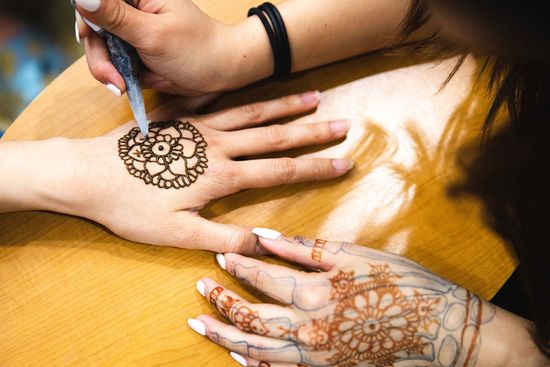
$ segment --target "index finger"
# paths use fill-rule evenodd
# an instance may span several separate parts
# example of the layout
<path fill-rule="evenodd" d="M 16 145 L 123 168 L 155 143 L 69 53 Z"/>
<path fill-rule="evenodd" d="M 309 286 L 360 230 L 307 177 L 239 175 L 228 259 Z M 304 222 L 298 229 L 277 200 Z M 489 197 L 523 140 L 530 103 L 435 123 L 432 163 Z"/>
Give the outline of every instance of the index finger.
<path fill-rule="evenodd" d="M 335 266 L 343 263 L 347 258 L 348 254 L 344 251 L 352 245 L 346 242 L 338 242 L 319 239 L 308 239 L 300 236 L 290 237 L 285 237 L 280 233 L 271 229 L 261 228 L 254 228 L 251 232 L 257 235 L 262 246 L 268 251 L 280 257 L 299 264 L 325 271 L 329 271 Z"/>

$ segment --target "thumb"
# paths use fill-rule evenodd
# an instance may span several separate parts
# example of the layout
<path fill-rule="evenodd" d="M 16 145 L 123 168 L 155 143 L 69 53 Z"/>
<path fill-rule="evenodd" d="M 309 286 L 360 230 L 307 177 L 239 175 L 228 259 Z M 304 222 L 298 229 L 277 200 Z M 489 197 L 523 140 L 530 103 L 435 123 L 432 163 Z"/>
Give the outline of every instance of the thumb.
<path fill-rule="evenodd" d="M 258 243 L 257 238 L 248 228 L 235 225 L 216 223 L 203 218 L 199 216 L 182 215 L 181 219 L 183 220 L 182 228 L 185 228 L 185 240 L 191 246 L 184 246 L 197 249 L 201 249 L 219 253 L 237 253 L 247 255 L 257 255 L 265 252 Z"/>
<path fill-rule="evenodd" d="M 128 4 L 122 0 L 75 0 L 77 9 L 81 15 L 89 21 L 126 41 L 135 46 L 136 46 L 145 38 L 146 29 L 150 28 L 150 18 L 152 14 L 141 11 Z"/>

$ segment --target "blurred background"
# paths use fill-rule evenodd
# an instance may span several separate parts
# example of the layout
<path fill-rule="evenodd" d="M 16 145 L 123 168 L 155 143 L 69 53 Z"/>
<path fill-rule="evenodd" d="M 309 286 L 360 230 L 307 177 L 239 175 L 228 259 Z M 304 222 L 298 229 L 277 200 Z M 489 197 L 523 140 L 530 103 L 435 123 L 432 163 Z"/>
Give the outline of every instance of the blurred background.
<path fill-rule="evenodd" d="M 0 136 L 30 102 L 58 75 L 74 61 L 83 54 L 83 47 L 77 44 L 75 40 L 74 25 L 75 20 L 74 11 L 68 0 L 54 1 L 19 0 L 0 0 Z"/>

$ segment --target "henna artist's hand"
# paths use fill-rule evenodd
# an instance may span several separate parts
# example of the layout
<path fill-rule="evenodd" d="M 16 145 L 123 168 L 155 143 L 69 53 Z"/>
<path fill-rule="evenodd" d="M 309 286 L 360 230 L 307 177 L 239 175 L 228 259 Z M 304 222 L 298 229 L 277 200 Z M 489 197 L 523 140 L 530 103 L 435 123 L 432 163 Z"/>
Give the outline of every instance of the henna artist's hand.
<path fill-rule="evenodd" d="M 248 229 L 234 225 L 219 224 L 202 218 L 198 211 L 210 201 L 249 188 L 261 188 L 314 180 L 327 180 L 344 175 L 351 167 L 351 161 L 344 159 L 293 159 L 289 158 L 263 159 L 250 158 L 256 155 L 310 145 L 327 143 L 345 137 L 350 124 L 344 120 L 311 124 L 256 126 L 273 119 L 303 113 L 316 107 L 318 103 L 318 92 L 311 92 L 209 114 L 190 117 L 181 117 L 179 121 L 151 122 L 149 138 L 144 138 L 135 125 L 127 124 L 103 137 L 85 140 L 69 141 L 78 164 L 61 162 L 71 166 L 82 165 L 76 170 L 70 190 L 63 193 L 63 199 L 68 204 L 48 209 L 82 216 L 103 224 L 115 233 L 127 239 L 142 243 L 225 252 L 255 253 L 257 239 Z M 149 116 L 156 119 L 177 116 L 172 106 Z"/>
<path fill-rule="evenodd" d="M 517 342 L 516 337 L 524 343 L 530 340 L 525 321 L 482 300 L 470 292 L 437 276 L 418 264 L 400 256 L 348 243 L 310 240 L 301 237 L 285 238 L 275 231 L 258 228 L 252 231 L 261 236 L 260 241 L 264 248 L 278 256 L 317 271 L 307 272 L 294 270 L 236 254 L 217 255 L 219 264 L 237 279 L 273 298 L 278 304 L 254 304 L 207 277 L 197 282 L 197 288 L 233 325 L 226 324 L 204 314 L 188 321 L 194 330 L 231 351 L 232 357 L 244 366 L 282 367 L 297 366 L 380 367 L 393 366 L 475 366 L 503 366 L 526 355 L 530 357 L 536 350 L 532 342 L 528 352 L 516 351 L 513 358 L 508 358 L 505 344 L 499 345 L 502 333 Z"/>
<path fill-rule="evenodd" d="M 135 47 L 147 69 L 142 74 L 144 86 L 152 88 L 162 92 L 192 96 L 236 88 L 254 80 L 241 80 L 245 74 L 258 67 L 259 60 L 243 65 L 247 55 L 242 55 L 240 49 L 256 38 L 265 37 L 267 42 L 267 36 L 261 33 L 257 35 L 248 34 L 250 27 L 242 30 L 238 27 L 223 24 L 208 16 L 190 0 L 144 0 L 134 1 L 138 8 L 134 8 L 121 0 L 76 0 L 77 9 L 81 16 L 77 12 L 77 40 L 84 43 L 89 68 L 93 76 L 117 94 L 126 89 L 125 82 L 110 60 L 105 41 L 92 30 L 82 17 L 98 26 L 118 36 Z M 256 21 L 258 31 L 262 31 L 260 22 Z M 270 57 L 269 50 L 265 50 L 266 55 Z M 265 67 L 269 70 L 269 64 Z"/>

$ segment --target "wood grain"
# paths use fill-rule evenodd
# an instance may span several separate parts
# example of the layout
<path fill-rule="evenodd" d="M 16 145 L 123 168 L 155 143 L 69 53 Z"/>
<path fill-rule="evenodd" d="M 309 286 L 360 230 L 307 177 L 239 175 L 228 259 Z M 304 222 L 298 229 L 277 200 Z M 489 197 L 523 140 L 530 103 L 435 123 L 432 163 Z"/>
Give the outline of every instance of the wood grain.
<path fill-rule="evenodd" d="M 358 242 L 407 256 L 486 298 L 492 297 L 514 269 L 516 262 L 510 250 L 486 226 L 479 201 L 471 197 L 453 198 L 448 188 L 464 178 L 457 160 L 461 146 L 478 144 L 481 124 L 488 106 L 483 89 L 471 90 L 478 63 L 470 58 L 447 87 L 438 93 L 439 87 L 452 67 L 453 60 L 438 63 L 416 58 L 372 54 L 301 74 L 284 83 L 261 84 L 224 96 L 213 109 L 317 88 L 323 92 L 321 105 L 314 114 L 300 117 L 295 123 L 349 117 L 353 126 L 346 140 L 319 150 L 300 150 L 294 154 L 352 157 L 357 164 L 351 174 L 334 182 L 305 184 L 262 190 L 249 190 L 212 203 L 202 214 L 216 221 L 274 228 L 286 233 Z M 212 253 L 149 246 L 126 242 L 90 221 L 53 213 L 28 212 L 0 215 L 0 366 L 235 366 L 227 352 L 187 329 L 186 319 L 202 313 L 215 313 L 195 289 L 195 281 L 207 275 L 254 299 L 256 295 L 234 283 L 216 264 Z M 41 139 L 59 135 L 73 138 L 99 136 L 132 118 L 125 98 L 117 99 L 89 76 L 84 60 L 79 60 L 54 82 L 22 114 L 5 135 L 5 140 Z M 233 23 L 242 18 L 252 1 L 201 0 L 198 5 L 218 19 Z M 147 92 L 147 103 L 150 109 L 162 102 L 163 98 Z"/>

